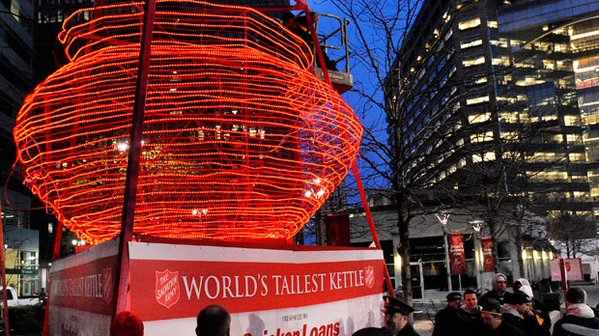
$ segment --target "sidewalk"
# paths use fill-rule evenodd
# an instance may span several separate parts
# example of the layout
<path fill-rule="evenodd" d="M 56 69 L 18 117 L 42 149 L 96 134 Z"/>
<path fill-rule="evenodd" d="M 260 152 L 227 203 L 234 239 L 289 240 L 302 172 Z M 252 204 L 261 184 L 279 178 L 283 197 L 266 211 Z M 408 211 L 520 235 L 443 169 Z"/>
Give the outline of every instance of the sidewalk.
<path fill-rule="evenodd" d="M 414 328 L 417 333 L 421 336 L 431 336 L 433 331 L 433 325 L 432 321 L 428 320 L 415 320 L 414 323 Z"/>

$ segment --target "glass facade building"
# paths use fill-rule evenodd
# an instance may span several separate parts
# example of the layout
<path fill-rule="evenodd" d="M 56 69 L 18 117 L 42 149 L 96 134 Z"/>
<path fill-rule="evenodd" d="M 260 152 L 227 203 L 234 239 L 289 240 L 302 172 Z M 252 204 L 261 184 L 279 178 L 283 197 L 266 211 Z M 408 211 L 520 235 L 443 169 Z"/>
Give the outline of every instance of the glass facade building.
<path fill-rule="evenodd" d="M 6 254 L 6 262 L 7 280 L 10 285 L 14 286 L 20 295 L 30 295 L 40 291 L 38 270 L 39 260 L 39 246 L 37 232 L 31 228 L 35 225 L 30 219 L 31 198 L 30 193 L 19 179 L 18 171 L 14 171 L 12 166 L 16 157 L 12 136 L 12 132 L 17 114 L 25 97 L 32 88 L 32 68 L 31 64 L 33 43 L 32 39 L 33 17 L 33 8 L 30 1 L 22 0 L 13 0 L 0 2 L 0 45 L 0 150 L 3 156 L 0 165 L 3 184 L 0 189 L 2 204 L 2 223 L 4 230 L 4 246 Z"/>
<path fill-rule="evenodd" d="M 599 105 L 599 61 L 597 47 L 599 31 L 595 16 L 599 14 L 599 3 L 591 0 L 567 1 L 459 1 L 441 0 L 424 2 L 413 27 L 404 42 L 401 53 L 388 80 L 391 88 L 388 107 L 398 116 L 400 131 L 391 137 L 391 142 L 401 142 L 411 160 L 406 175 L 410 181 L 433 188 L 444 186 L 449 190 L 465 193 L 492 192 L 482 187 L 493 184 L 509 196 L 528 201 L 528 208 L 554 216 L 567 212 L 591 218 L 598 201 L 599 166 L 598 162 L 599 126 L 595 127 Z"/>

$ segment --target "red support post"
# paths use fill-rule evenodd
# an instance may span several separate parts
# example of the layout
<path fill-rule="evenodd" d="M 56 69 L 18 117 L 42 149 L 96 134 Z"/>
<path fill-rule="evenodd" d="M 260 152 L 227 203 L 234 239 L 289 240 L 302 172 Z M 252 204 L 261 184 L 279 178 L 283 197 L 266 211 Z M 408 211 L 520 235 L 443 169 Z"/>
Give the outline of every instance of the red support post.
<path fill-rule="evenodd" d="M 5 335 L 10 336 L 10 330 L 9 317 L 7 295 L 7 291 L 6 268 L 4 234 L 4 228 L 1 216 L 0 217 L 0 241 L 3 245 L 0 252 L 1 269 L 2 293 L 2 297 L 3 309 L 2 309 L 4 321 Z M 0 212 L 1 210 L 1 201 L 0 203 Z"/>
<path fill-rule="evenodd" d="M 378 249 L 382 249 L 378 236 L 371 211 L 368 202 L 367 198 L 356 162 L 352 163 L 352 170 L 357 183 L 360 194 L 366 215 L 371 231 L 375 245 Z M 302 2 L 302 6 L 306 14 L 308 24 L 308 28 L 313 38 L 316 53 L 324 76 L 325 82 L 332 87 L 332 84 L 321 47 L 315 29 L 310 10 L 306 2 Z M 389 296 L 393 297 L 395 296 L 394 289 L 391 282 L 390 275 L 387 268 L 385 266 L 385 282 L 388 288 Z"/>
<path fill-rule="evenodd" d="M 122 218 L 116 274 L 116 283 L 114 295 L 114 314 L 125 309 L 126 305 L 129 276 L 129 266 L 128 243 L 133 239 L 134 215 L 137 193 L 137 186 L 140 168 L 140 158 L 144 118 L 148 88 L 149 69 L 151 50 L 151 46 L 156 6 L 156 0 L 147 0 L 144 5 L 143 31 L 141 41 L 136 87 L 136 94 L 134 104 L 132 126 L 130 137 L 124 200 Z"/>

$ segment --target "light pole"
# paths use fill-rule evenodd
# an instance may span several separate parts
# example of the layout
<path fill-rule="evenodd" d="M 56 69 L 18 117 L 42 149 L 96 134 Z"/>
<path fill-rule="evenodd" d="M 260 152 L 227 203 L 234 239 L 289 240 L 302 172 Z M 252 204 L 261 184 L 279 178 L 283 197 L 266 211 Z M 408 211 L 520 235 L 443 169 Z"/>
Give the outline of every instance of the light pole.
<path fill-rule="evenodd" d="M 475 251 L 475 268 L 477 283 L 477 287 L 482 290 L 483 283 L 482 285 L 483 279 L 483 254 L 480 233 L 482 227 L 483 221 L 481 220 L 476 220 L 469 222 L 472 226 L 475 237 L 474 241 Z"/>
<path fill-rule="evenodd" d="M 447 227 L 450 215 L 451 214 L 446 212 L 442 212 L 438 214 L 435 214 L 441 225 L 443 233 L 444 238 L 445 260 L 446 264 L 447 276 L 448 289 L 450 292 L 453 291 L 452 286 L 451 272 L 450 263 L 449 253 L 448 236 L 448 231 Z"/>

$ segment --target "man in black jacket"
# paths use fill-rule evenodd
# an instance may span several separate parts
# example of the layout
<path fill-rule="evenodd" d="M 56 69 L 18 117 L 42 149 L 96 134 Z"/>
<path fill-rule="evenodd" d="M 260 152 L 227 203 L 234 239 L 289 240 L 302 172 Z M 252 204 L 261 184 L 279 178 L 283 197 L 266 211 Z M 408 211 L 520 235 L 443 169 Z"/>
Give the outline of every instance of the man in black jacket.
<path fill-rule="evenodd" d="M 501 304 L 505 303 L 505 298 L 510 296 L 513 294 L 506 291 L 507 287 L 507 277 L 501 273 L 497 273 L 492 279 L 492 285 L 493 289 L 481 296 L 480 301 L 482 305 L 486 300 L 492 298 L 496 300 Z"/>
<path fill-rule="evenodd" d="M 482 335 L 497 336 L 524 336 L 524 333 L 519 329 L 508 323 L 503 320 L 502 309 L 500 303 L 496 299 L 490 298 L 483 303 L 482 308 L 482 318 L 488 330 Z M 532 334 L 527 336 L 533 336 Z"/>
<path fill-rule="evenodd" d="M 410 323 L 409 315 L 414 311 L 414 308 L 402 301 L 396 298 L 384 296 L 385 303 L 383 311 L 384 315 L 384 323 L 388 333 L 392 336 L 419 336 L 419 334 L 415 331 Z"/>
<path fill-rule="evenodd" d="M 565 316 L 556 322 L 554 326 L 553 336 L 565 336 L 569 335 L 576 336 L 599 335 L 599 319 L 595 315 L 591 307 L 586 304 L 587 300 L 586 292 L 583 289 L 575 287 L 571 287 L 566 294 L 567 310 Z"/>
<path fill-rule="evenodd" d="M 461 335 L 463 331 L 462 330 L 465 325 L 465 321 L 458 316 L 462 302 L 462 295 L 458 292 L 451 292 L 446 296 L 447 302 L 447 307 L 439 311 L 435 316 L 435 321 L 434 325 L 433 336 L 446 336 Z"/>

